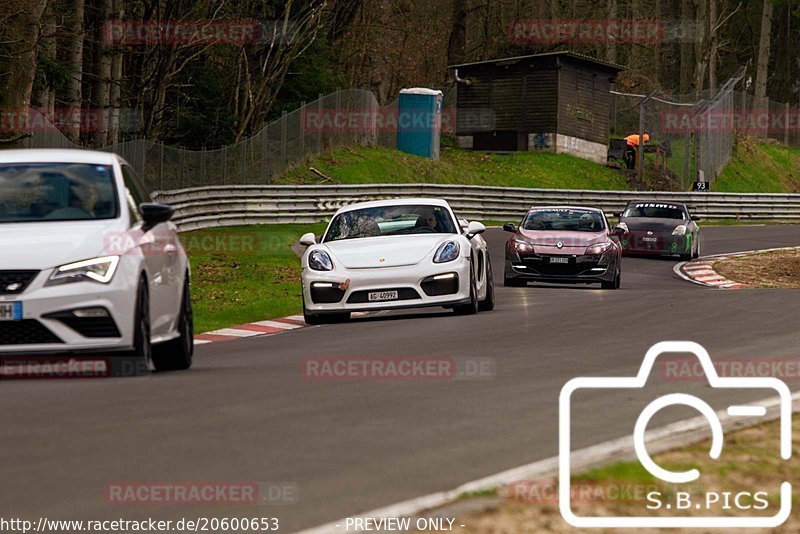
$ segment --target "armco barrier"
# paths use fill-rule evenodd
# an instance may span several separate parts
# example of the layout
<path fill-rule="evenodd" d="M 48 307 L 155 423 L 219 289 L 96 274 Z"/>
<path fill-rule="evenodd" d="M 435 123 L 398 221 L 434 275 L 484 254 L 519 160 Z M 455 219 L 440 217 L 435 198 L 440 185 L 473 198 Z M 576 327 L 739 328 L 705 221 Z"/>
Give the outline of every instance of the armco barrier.
<path fill-rule="evenodd" d="M 367 185 L 293 186 L 213 186 L 155 192 L 156 201 L 173 205 L 176 209 L 175 222 L 182 231 L 219 226 L 284 223 L 308 223 L 322 221 L 344 205 L 362 201 L 406 197 L 430 197 L 446 199 L 460 217 L 471 219 L 518 221 L 529 207 L 536 205 L 562 204 L 598 207 L 609 213 L 620 212 L 628 201 L 637 199 L 682 202 L 691 205 L 693 213 L 705 219 L 774 220 L 800 220 L 800 194 L 712 193 L 614 191 L 538 189 L 428 184 L 373 184 Z"/>

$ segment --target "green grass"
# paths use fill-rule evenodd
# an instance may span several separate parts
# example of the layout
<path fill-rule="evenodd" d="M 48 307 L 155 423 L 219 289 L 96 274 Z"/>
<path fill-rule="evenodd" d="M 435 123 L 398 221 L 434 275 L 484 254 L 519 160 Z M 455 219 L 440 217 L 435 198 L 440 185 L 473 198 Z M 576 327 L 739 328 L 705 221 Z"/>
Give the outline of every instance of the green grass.
<path fill-rule="evenodd" d="M 301 301 L 299 260 L 290 247 L 303 233 L 311 231 L 319 234 L 325 229 L 323 224 L 308 225 L 272 225 L 209 229 L 181 234 L 181 240 L 189 254 L 192 270 L 192 290 L 196 329 L 198 333 L 248 322 L 300 313 L 302 309 Z"/>
<path fill-rule="evenodd" d="M 712 184 L 712 190 L 720 192 L 800 193 L 800 150 L 772 143 L 757 142 L 751 138 L 739 138 L 731 162 L 727 165 L 720 177 Z"/>
<path fill-rule="evenodd" d="M 329 184 L 400 183 L 420 183 L 484 185 L 515 187 L 612 190 L 629 189 L 628 183 L 619 171 L 565 154 L 522 152 L 505 155 L 453 148 L 443 148 L 439 162 L 386 148 L 358 146 L 334 150 L 320 156 L 280 177 L 276 184 L 317 184 L 323 181 L 321 177 L 308 169 L 313 167 L 330 178 Z"/>

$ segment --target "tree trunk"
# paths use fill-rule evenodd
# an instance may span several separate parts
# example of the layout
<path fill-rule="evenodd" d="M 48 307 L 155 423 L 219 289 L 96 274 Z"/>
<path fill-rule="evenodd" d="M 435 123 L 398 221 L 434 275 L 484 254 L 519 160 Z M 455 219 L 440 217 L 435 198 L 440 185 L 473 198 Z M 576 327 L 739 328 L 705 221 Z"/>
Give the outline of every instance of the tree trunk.
<path fill-rule="evenodd" d="M 111 75 L 110 98 L 108 144 L 113 144 L 119 141 L 120 125 L 120 116 L 122 72 L 123 58 L 120 47 L 115 47 L 111 61 Z M 124 15 L 123 8 L 123 0 L 112 0 L 112 13 L 111 17 L 115 20 L 122 20 Z"/>
<path fill-rule="evenodd" d="M 43 21 L 42 34 L 39 41 L 39 55 L 46 60 L 51 62 L 56 60 L 56 20 L 52 10 L 52 6 L 48 5 L 43 14 Z M 36 82 L 33 91 L 31 103 L 35 108 L 43 113 L 52 115 L 51 103 L 53 94 L 52 80 L 48 79 L 45 73 L 38 73 L 38 85 Z"/>
<path fill-rule="evenodd" d="M 716 29 L 718 16 L 717 13 L 717 0 L 708 0 L 708 30 L 709 41 L 708 54 L 709 58 L 708 63 L 708 72 L 709 92 L 712 96 L 716 93 L 717 85 L 717 79 L 716 74 L 717 68 L 718 46 L 717 32 Z"/>
<path fill-rule="evenodd" d="M 761 112 L 768 110 L 769 104 L 766 91 L 767 91 L 768 67 L 770 52 L 770 39 L 773 7 L 772 0 L 764 0 L 762 13 L 757 62 L 756 67 L 756 77 L 754 91 L 754 108 Z M 761 137 L 767 137 L 767 130 L 760 130 L 757 134 Z"/>
<path fill-rule="evenodd" d="M 46 5 L 46 0 L 3 0 L 0 4 L 0 41 L 5 46 L 0 58 L 0 110 L 27 115 L 30 104 L 31 93 L 36 70 L 36 52 L 42 15 Z M 10 131 L 0 135 L 0 144 L 16 146 L 28 135 L 25 126 L 18 124 L 10 125 Z"/>
<path fill-rule="evenodd" d="M 616 63 L 617 59 L 617 46 L 615 41 L 611 40 L 605 47 L 605 60 L 612 63 Z M 617 0 L 608 0 L 607 9 L 608 7 L 608 20 L 617 20 Z"/>
<path fill-rule="evenodd" d="M 83 59 L 84 33 L 84 0 L 73 0 L 73 8 L 68 25 L 69 37 L 67 41 L 67 64 L 69 71 L 69 76 L 66 83 L 66 93 L 65 106 L 69 111 L 68 116 L 72 119 L 67 122 L 65 134 L 74 142 L 80 141 L 81 125 L 82 91 Z"/>
<path fill-rule="evenodd" d="M 468 0 L 453 0 L 451 29 L 449 38 L 447 54 L 447 61 L 448 65 L 453 65 L 463 63 L 465 58 L 466 38 L 467 29 L 466 26 L 467 7 Z"/>
<path fill-rule="evenodd" d="M 694 60 L 693 53 L 693 47 L 691 41 L 687 39 L 680 43 L 680 93 L 685 95 L 690 93 L 692 84 Z M 692 0 L 682 0 L 681 5 L 681 18 L 684 23 L 688 23 L 693 21 L 695 16 L 695 8 Z"/>
<path fill-rule="evenodd" d="M 108 143 L 111 70 L 112 58 L 104 39 L 103 32 L 105 23 L 110 20 L 111 10 L 111 0 L 97 0 L 97 17 L 96 21 L 97 51 L 95 56 L 96 66 L 95 114 L 97 118 L 93 140 L 94 147 L 102 147 Z"/>

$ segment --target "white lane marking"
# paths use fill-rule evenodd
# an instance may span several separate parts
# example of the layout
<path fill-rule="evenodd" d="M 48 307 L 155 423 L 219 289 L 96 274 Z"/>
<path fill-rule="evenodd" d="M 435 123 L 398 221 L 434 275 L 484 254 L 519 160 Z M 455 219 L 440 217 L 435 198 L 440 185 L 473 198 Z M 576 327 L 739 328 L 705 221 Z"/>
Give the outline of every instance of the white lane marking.
<path fill-rule="evenodd" d="M 289 330 L 299 328 L 301 328 L 305 325 L 284 323 L 276 321 L 267 320 L 265 321 L 260 321 L 250 324 L 254 324 L 260 326 Z"/>
<path fill-rule="evenodd" d="M 497 489 L 517 482 L 553 478 L 558 475 L 559 457 L 555 456 L 498 473 L 481 479 L 466 483 L 452 490 L 432 494 L 398 503 L 382 508 L 350 516 L 352 518 L 411 517 L 421 512 L 443 506 L 466 494 L 489 489 Z M 707 438 L 708 421 L 702 415 L 646 432 L 650 452 L 654 454 L 699 442 Z M 636 459 L 632 435 L 571 452 L 571 467 L 582 470 L 615 460 L 630 458 Z M 755 421 L 751 419 L 736 420 L 724 411 L 716 412 L 723 425 L 739 429 L 780 418 L 780 397 L 773 397 L 753 403 L 773 411 L 769 417 Z M 300 531 L 295 534 L 341 534 L 346 531 L 343 526 L 346 518 Z M 800 391 L 791 395 L 795 413 L 800 407 Z M 674 439 L 682 433 L 687 440 L 679 445 Z"/>
<path fill-rule="evenodd" d="M 705 268 L 701 269 L 694 269 L 696 270 L 685 269 L 686 273 L 696 277 L 698 276 L 702 276 L 712 274 L 717 274 L 715 273 L 717 272 L 712 269 L 708 268 Z"/>
<path fill-rule="evenodd" d="M 285 317 L 285 319 L 288 319 L 297 321 L 304 322 L 305 320 L 304 316 L 300 315 L 293 315 Z"/>
<path fill-rule="evenodd" d="M 695 280 L 708 283 L 718 282 L 722 282 L 727 281 L 727 279 L 719 275 L 714 275 L 710 276 L 705 276 L 695 277 Z"/>
<path fill-rule="evenodd" d="M 207 344 L 213 342 L 210 340 L 208 340 L 194 339 L 194 345 L 198 345 Z"/>
<path fill-rule="evenodd" d="M 254 331 L 238 329 L 234 328 L 225 328 L 209 332 L 206 332 L 207 334 L 228 336 L 235 337 L 248 337 L 255 336 L 263 334 L 263 332 Z"/>

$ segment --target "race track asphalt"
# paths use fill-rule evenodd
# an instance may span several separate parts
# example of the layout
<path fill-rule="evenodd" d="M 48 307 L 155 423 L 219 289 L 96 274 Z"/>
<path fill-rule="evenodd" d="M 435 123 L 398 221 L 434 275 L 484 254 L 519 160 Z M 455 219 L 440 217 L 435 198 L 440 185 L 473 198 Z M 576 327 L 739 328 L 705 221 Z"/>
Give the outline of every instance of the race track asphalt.
<path fill-rule="evenodd" d="M 597 286 L 502 288 L 503 244 L 508 234 L 494 229 L 487 231 L 497 283 L 496 310 L 461 318 L 444 311 L 407 311 L 355 319 L 349 323 L 301 329 L 275 336 L 198 346 L 193 370 L 128 379 L 10 381 L 0 384 L 0 517 L 75 519 L 218 517 L 278 517 L 285 533 L 426 494 L 557 454 L 557 396 L 562 385 L 575 376 L 634 375 L 646 350 L 656 341 L 686 339 L 702 343 L 714 358 L 800 358 L 800 292 L 792 290 L 713 290 L 690 284 L 672 273 L 676 259 L 624 258 L 622 290 L 602 291 Z M 489 358 L 495 374 L 481 379 L 410 381 L 311 381 L 303 378 L 301 360 L 317 356 Z M 290 485 L 297 490 L 296 503 L 277 505 L 111 505 L 103 498 L 109 483 L 136 482 L 249 481 Z M 574 447 L 582 447 L 630 433 L 644 395 L 604 390 L 576 398 L 572 418 Z M 755 226 L 703 228 L 704 254 L 800 245 L 799 226 Z M 700 381 L 655 380 L 650 395 L 682 388 L 704 395 L 709 389 Z M 755 394 L 721 394 L 712 405 L 764 396 Z M 664 422 L 693 414 L 677 409 L 664 414 Z"/>

